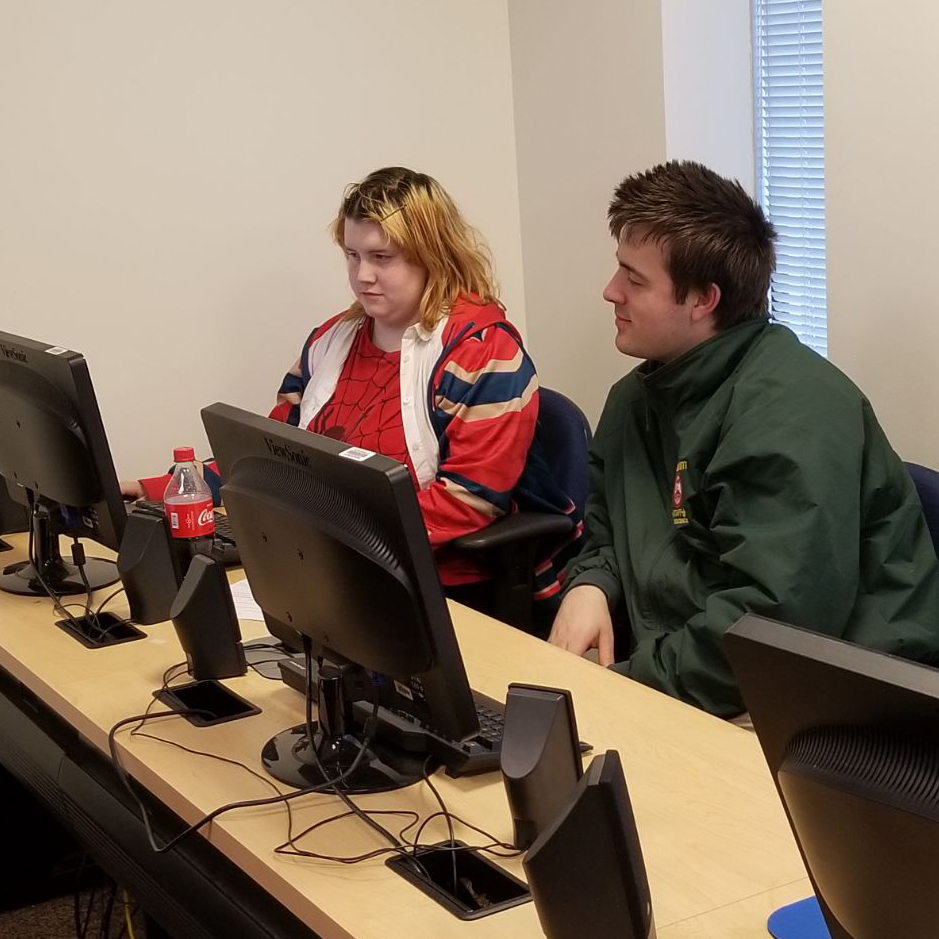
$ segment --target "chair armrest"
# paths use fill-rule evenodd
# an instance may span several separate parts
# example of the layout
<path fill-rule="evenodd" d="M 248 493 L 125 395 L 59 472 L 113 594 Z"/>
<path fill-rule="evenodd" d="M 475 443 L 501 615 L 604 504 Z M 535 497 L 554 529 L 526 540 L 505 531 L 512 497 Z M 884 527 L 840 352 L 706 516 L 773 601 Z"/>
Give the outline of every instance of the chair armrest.
<path fill-rule="evenodd" d="M 530 512 L 521 512 L 500 517 L 482 530 L 468 534 L 454 540 L 451 545 L 459 549 L 469 551 L 485 551 L 499 548 L 518 542 L 565 534 L 572 530 L 573 524 L 569 516 L 550 513 Z"/>

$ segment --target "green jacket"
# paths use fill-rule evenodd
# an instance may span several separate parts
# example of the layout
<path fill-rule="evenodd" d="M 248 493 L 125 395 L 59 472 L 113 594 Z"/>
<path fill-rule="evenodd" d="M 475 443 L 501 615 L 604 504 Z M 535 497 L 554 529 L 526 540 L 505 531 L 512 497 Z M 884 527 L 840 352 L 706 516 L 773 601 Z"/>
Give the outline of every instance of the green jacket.
<path fill-rule="evenodd" d="M 911 479 L 879 426 L 868 401 L 838 369 L 806 347 L 787 328 L 760 320 L 740 324 L 697 346 L 668 365 L 645 362 L 612 387 L 597 429 L 590 454 L 592 481 L 586 512 L 587 540 L 583 551 L 568 566 L 565 590 L 580 584 L 596 584 L 607 596 L 615 624 L 630 626 L 635 648 L 628 660 L 614 666 L 629 676 L 723 717 L 745 709 L 722 648 L 722 634 L 745 612 L 753 612 L 918 661 L 939 659 L 939 567 Z"/>

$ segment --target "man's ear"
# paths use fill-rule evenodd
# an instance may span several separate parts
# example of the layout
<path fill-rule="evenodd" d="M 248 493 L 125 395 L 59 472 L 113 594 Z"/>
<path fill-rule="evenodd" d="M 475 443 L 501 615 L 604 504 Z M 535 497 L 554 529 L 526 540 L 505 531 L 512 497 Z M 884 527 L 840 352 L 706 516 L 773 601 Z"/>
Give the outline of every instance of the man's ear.
<path fill-rule="evenodd" d="M 719 303 L 721 296 L 721 292 L 720 288 L 717 284 L 712 282 L 703 290 L 697 292 L 697 297 L 694 303 L 691 314 L 693 321 L 699 321 L 712 314 Z"/>

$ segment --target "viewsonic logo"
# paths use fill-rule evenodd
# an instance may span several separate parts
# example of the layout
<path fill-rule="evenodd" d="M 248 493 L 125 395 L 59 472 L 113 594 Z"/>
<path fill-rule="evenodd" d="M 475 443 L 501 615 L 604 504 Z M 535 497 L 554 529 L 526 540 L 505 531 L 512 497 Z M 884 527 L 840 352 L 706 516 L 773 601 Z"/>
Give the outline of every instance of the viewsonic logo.
<path fill-rule="evenodd" d="M 4 345 L 0 344 L 0 349 L 5 357 L 25 363 L 27 362 L 27 358 L 25 354 L 19 350 L 8 347 Z"/>
<path fill-rule="evenodd" d="M 286 446 L 282 446 L 275 443 L 269 438 L 264 438 L 266 446 L 271 454 L 277 457 L 302 466 L 309 466 L 309 458 L 304 454 L 293 450 Z"/>

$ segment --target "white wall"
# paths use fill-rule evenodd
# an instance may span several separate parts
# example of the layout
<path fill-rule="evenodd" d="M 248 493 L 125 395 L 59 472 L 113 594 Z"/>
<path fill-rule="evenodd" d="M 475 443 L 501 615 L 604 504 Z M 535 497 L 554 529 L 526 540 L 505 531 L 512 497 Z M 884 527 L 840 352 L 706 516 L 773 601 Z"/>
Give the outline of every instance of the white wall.
<path fill-rule="evenodd" d="M 613 265 L 604 211 L 620 178 L 670 156 L 698 158 L 752 186 L 748 0 L 482 0 L 462 5 L 431 0 L 338 4 L 288 0 L 167 0 L 159 4 L 112 0 L 0 2 L 0 328 L 79 348 L 90 360 L 119 469 L 127 475 L 161 469 L 173 444 L 203 441 L 197 407 L 218 397 L 262 411 L 309 328 L 348 300 L 340 257 L 324 233 L 345 183 L 384 163 L 404 163 L 432 172 L 448 187 L 491 243 L 510 316 L 524 325 L 544 382 L 572 394 L 595 420 L 609 385 L 633 364 L 614 351 L 610 310 L 599 295 Z M 930 309 L 939 132 L 931 119 L 939 104 L 930 40 L 939 30 L 939 7 L 916 0 L 898 0 L 894 29 L 885 29 L 877 5 L 826 0 L 825 21 L 830 356 L 867 391 L 902 455 L 939 465 L 939 444 L 930 432 L 934 395 L 928 390 L 939 326 Z M 187 323 L 192 335 L 183 344 L 167 338 Z"/>
<path fill-rule="evenodd" d="M 939 321 L 935 303 L 939 205 L 939 125 L 939 86 L 935 56 L 935 38 L 939 33 L 939 4 L 902 0 L 892 4 L 886 23 L 882 6 L 845 0 L 825 0 L 824 21 L 829 358 L 857 382 L 870 399 L 895 448 L 905 458 L 939 467 L 939 427 L 935 418 L 939 401 L 935 382 Z"/>
<path fill-rule="evenodd" d="M 325 234 L 346 183 L 383 164 L 404 164 L 432 173 L 447 187 L 491 244 L 506 305 L 524 326 L 524 305 L 506 0 L 480 0 L 460 5 L 430 0 L 361 0 L 353 4 L 291 0 L 163 0 L 159 3 L 112 0 L 0 2 L 0 329 L 79 349 L 89 361 L 120 474 L 158 473 L 170 462 L 172 446 L 191 442 L 204 449 L 198 407 L 219 399 L 264 412 L 310 329 L 348 302 L 341 256 Z"/>
<path fill-rule="evenodd" d="M 667 159 L 694 159 L 722 174 L 737 179 L 752 195 L 755 187 L 754 137 L 752 75 L 751 0 L 661 0 L 666 151 Z"/>
<path fill-rule="evenodd" d="M 528 340 L 542 383 L 574 397 L 594 423 L 611 384 L 636 363 L 615 351 L 612 310 L 600 295 L 614 268 L 614 244 L 607 229 L 606 211 L 614 189 L 624 176 L 662 161 L 665 155 L 660 0 L 509 0 Z"/>

